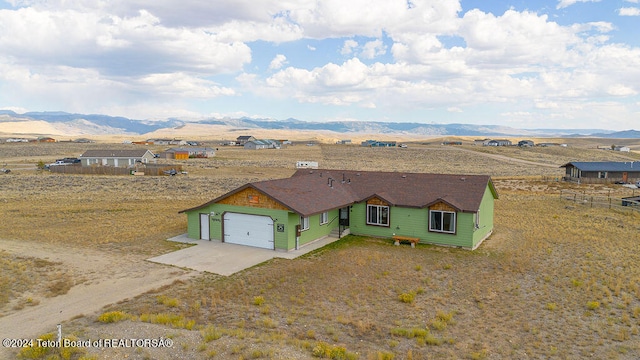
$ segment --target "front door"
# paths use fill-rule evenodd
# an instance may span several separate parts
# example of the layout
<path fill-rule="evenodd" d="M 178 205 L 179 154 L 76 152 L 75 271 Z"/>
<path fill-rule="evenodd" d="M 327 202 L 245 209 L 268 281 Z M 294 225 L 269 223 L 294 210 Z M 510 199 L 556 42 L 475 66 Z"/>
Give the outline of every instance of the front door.
<path fill-rule="evenodd" d="M 345 207 L 340 209 L 339 220 L 339 225 L 346 227 L 349 227 L 349 213 L 350 207 Z"/>
<path fill-rule="evenodd" d="M 204 213 L 200 213 L 200 239 L 209 240 L 210 240 L 210 235 L 209 218 L 209 214 Z"/>
<path fill-rule="evenodd" d="M 622 177 L 622 181 L 626 183 L 628 180 L 628 174 L 627 172 L 623 172 Z"/>

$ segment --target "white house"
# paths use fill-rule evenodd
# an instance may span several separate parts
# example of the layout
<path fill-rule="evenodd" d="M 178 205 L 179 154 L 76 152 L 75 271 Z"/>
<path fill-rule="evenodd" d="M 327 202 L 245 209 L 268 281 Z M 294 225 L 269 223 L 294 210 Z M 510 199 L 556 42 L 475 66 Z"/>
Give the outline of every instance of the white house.
<path fill-rule="evenodd" d="M 626 152 L 630 152 L 630 148 L 626 146 L 614 146 L 613 149 L 615 151 Z"/>

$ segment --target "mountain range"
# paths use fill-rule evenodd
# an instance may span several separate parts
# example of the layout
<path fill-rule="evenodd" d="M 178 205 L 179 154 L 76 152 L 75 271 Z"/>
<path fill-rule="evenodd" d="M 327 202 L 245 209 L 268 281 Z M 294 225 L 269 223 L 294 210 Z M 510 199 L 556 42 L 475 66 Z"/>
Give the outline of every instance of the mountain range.
<path fill-rule="evenodd" d="M 211 118 L 200 120 L 189 120 L 173 118 L 161 121 L 140 120 L 96 114 L 77 114 L 62 112 L 30 112 L 19 114 L 9 110 L 0 110 L 0 134 L 11 134 L 8 124 L 20 124 L 27 125 L 29 121 L 44 124 L 63 133 L 83 135 L 142 135 L 161 130 L 179 129 L 189 124 L 212 125 L 219 125 L 240 130 L 286 130 L 327 131 L 339 134 L 361 134 L 447 136 L 520 136 L 553 137 L 580 137 L 584 136 L 608 138 L 640 138 L 640 131 L 630 130 L 616 132 L 599 129 L 520 129 L 498 125 L 451 124 L 357 121 L 308 122 L 292 118 L 282 120 L 247 118 Z M 37 130 L 29 133 L 37 135 Z"/>

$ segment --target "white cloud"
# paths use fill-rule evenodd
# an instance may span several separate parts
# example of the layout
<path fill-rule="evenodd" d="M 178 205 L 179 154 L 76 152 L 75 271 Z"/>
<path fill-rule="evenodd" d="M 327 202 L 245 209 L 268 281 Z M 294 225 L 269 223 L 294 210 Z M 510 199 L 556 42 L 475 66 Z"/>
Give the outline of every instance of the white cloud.
<path fill-rule="evenodd" d="M 457 107 L 450 107 L 446 109 L 448 110 L 446 111 L 451 112 L 457 113 L 461 113 L 464 111 L 461 108 Z"/>
<path fill-rule="evenodd" d="M 344 43 L 340 53 L 343 55 L 348 55 L 353 53 L 354 49 L 358 47 L 358 42 L 354 40 L 350 39 L 344 41 Z"/>
<path fill-rule="evenodd" d="M 54 65 L 96 69 L 106 75 L 142 75 L 159 71 L 200 71 L 213 74 L 240 70 L 245 63 L 251 62 L 250 48 L 246 44 L 234 42 L 228 43 L 218 41 L 214 35 L 188 29 L 168 28 L 161 25 L 158 18 L 145 11 L 140 11 L 135 17 L 123 18 L 92 13 L 84 13 L 73 10 L 57 11 L 38 11 L 32 8 L 25 8 L 14 11 L 0 12 L 0 48 L 21 62 L 36 67 L 43 63 Z"/>
<path fill-rule="evenodd" d="M 601 0 L 559 0 L 558 5 L 555 7 L 558 9 L 566 8 L 579 2 L 585 3 L 586 2 L 598 2 Z"/>
<path fill-rule="evenodd" d="M 386 54 L 386 47 L 380 38 L 366 43 L 365 44 L 361 53 L 362 56 L 367 59 L 372 59 L 378 56 Z"/>
<path fill-rule="evenodd" d="M 138 102 L 145 111 L 160 103 L 163 110 L 188 99 L 208 99 L 223 96 L 242 96 L 241 92 L 269 98 L 375 109 L 381 114 L 387 109 L 436 109 L 453 112 L 480 104 L 509 105 L 497 113 L 542 112 L 551 117 L 593 118 L 588 109 L 602 109 L 595 104 L 610 101 L 623 101 L 631 108 L 640 93 L 640 49 L 637 45 L 612 42 L 619 24 L 603 21 L 565 25 L 555 21 L 553 9 L 522 11 L 513 9 L 494 14 L 476 9 L 462 13 L 460 1 L 414 0 L 410 9 L 405 0 L 261 0 L 186 0 L 179 5 L 173 0 L 124 0 L 102 1 L 78 0 L 10 0 L 15 9 L 0 10 L 0 106 L 26 107 L 31 98 L 66 109 L 116 108 L 133 110 Z M 275 56 L 259 60 L 269 62 L 268 72 L 251 74 L 245 67 L 257 56 Z M 572 5 L 593 0 L 560 0 L 556 2 L 562 16 L 570 20 Z M 254 53 L 256 41 L 271 44 L 278 53 Z M 622 16 L 637 16 L 637 7 L 611 8 Z M 365 64 L 359 59 L 385 59 L 388 52 L 392 61 Z M 217 83 L 220 74 L 233 75 L 236 82 Z M 287 60 L 295 57 L 299 68 L 288 65 Z M 300 45 L 304 51 L 290 54 L 291 48 Z M 342 56 L 333 51 L 308 52 L 335 47 Z M 626 112 L 609 104 L 619 116 Z M 300 40 L 291 47 L 280 44 Z M 304 65 L 304 56 L 314 60 Z M 637 5 L 638 0 L 625 1 Z"/>
<path fill-rule="evenodd" d="M 271 70 L 277 70 L 283 67 L 287 62 L 286 56 L 278 53 L 270 63 L 269 68 Z"/>
<path fill-rule="evenodd" d="M 619 9 L 619 15 L 622 16 L 640 16 L 640 8 L 634 7 L 627 7 Z"/>

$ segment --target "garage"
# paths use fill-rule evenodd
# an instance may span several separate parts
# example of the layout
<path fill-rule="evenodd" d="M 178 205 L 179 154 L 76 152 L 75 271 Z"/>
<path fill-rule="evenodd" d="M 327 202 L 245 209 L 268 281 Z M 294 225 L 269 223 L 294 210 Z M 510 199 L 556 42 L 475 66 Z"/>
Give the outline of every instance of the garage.
<path fill-rule="evenodd" d="M 274 239 L 273 220 L 267 216 L 254 215 L 226 212 L 223 218 L 224 242 L 229 243 L 270 249 L 274 249 Z"/>

